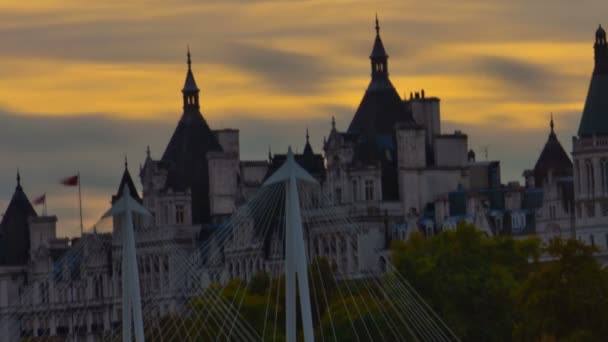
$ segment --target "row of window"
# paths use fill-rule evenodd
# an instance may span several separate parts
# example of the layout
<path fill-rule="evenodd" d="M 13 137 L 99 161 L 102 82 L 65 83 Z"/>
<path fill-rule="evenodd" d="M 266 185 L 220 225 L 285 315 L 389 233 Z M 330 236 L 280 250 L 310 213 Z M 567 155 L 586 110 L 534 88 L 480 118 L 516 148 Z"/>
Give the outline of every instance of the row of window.
<path fill-rule="evenodd" d="M 373 201 L 375 197 L 374 194 L 374 181 L 369 179 L 364 181 L 363 198 L 361 198 L 359 181 L 355 180 L 352 180 L 352 199 L 354 202 L 363 200 L 368 201 Z M 334 200 L 336 204 L 340 204 L 344 202 L 342 188 L 336 187 L 334 190 Z"/>
<path fill-rule="evenodd" d="M 170 206 L 165 204 L 166 205 L 162 205 L 161 210 L 160 224 L 173 224 L 171 223 L 180 224 L 185 224 L 185 206 L 182 204 L 176 204 L 174 207 L 174 214 L 175 212 L 174 222 L 170 222 Z"/>
<path fill-rule="evenodd" d="M 583 208 L 585 212 L 585 217 L 592 218 L 596 217 L 596 209 L 595 202 L 588 202 L 586 203 L 578 203 L 576 207 L 577 217 L 582 219 Z M 608 202 L 605 201 L 600 203 L 600 215 L 603 217 L 608 217 Z"/>
<path fill-rule="evenodd" d="M 587 159 L 583 162 L 584 164 L 584 173 L 580 172 L 582 171 L 578 160 L 576 161 L 576 165 L 578 177 L 578 186 L 579 192 L 583 189 L 585 189 L 587 194 L 593 196 L 595 193 L 595 175 L 593 162 L 591 159 Z M 601 191 L 602 194 L 608 194 L 608 159 L 602 159 L 600 162 L 600 171 L 599 175 L 600 179 Z M 584 175 L 586 177 L 580 177 Z"/>
<path fill-rule="evenodd" d="M 589 242 L 591 246 L 596 246 L 595 237 L 595 235 L 594 234 L 590 234 L 589 237 Z M 608 248 L 608 234 L 605 234 L 604 238 L 605 240 L 606 247 Z M 578 240 L 582 242 L 583 241 L 583 237 L 579 235 L 578 238 Z"/>

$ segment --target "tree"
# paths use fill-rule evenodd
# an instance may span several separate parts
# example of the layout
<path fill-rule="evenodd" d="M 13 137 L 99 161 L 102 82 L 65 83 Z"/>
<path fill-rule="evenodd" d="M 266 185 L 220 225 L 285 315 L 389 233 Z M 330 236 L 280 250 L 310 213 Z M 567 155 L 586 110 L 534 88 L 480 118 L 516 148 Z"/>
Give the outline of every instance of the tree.
<path fill-rule="evenodd" d="M 523 283 L 517 294 L 517 301 L 523 310 L 522 322 L 517 326 L 516 335 L 520 340 L 537 340 L 543 337 L 564 341 L 595 341 L 604 340 L 608 333 L 608 272 L 602 268 L 594 256 L 596 249 L 573 239 L 568 240 L 554 239 L 544 249 L 550 260 L 540 265 Z"/>
<path fill-rule="evenodd" d="M 519 280 L 523 279 L 532 266 L 529 261 L 538 257 L 540 242 L 535 239 L 521 241 L 506 237 L 490 238 L 472 225 L 460 224 L 455 231 L 444 232 L 428 239 L 419 234 L 415 234 L 407 241 L 396 241 L 392 246 L 392 259 L 397 269 L 412 285 L 455 333 L 464 341 L 510 341 L 517 315 L 514 303 L 514 296 Z"/>

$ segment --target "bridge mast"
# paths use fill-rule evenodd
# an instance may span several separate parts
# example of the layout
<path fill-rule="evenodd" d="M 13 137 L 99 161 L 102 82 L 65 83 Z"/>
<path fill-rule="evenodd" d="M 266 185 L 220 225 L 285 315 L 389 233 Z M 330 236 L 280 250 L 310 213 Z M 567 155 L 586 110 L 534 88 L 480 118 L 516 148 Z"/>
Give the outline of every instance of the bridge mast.
<path fill-rule="evenodd" d="M 291 147 L 289 147 L 286 162 L 265 182 L 265 186 L 272 184 L 283 182 L 286 187 L 285 203 L 286 215 L 285 221 L 286 233 L 285 251 L 286 303 L 286 336 L 288 342 L 295 342 L 297 336 L 296 307 L 297 289 L 299 289 L 304 340 L 308 342 L 314 342 L 314 332 L 313 328 L 307 270 L 307 260 L 305 250 L 305 245 L 297 184 L 297 180 L 304 181 L 317 184 L 316 180 L 296 163 Z"/>

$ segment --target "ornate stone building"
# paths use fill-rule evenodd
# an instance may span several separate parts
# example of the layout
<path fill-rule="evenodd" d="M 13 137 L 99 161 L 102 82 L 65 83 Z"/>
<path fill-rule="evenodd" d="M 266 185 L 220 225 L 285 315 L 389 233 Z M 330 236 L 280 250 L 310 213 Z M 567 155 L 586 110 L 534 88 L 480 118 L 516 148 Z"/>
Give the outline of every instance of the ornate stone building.
<path fill-rule="evenodd" d="M 347 129 L 341 132 L 333 119 L 328 138 L 323 145 L 324 155 L 313 152 L 307 133 L 303 152 L 294 156 L 297 162 L 320 182 L 323 196 L 341 213 L 362 229 L 353 232 L 345 225 L 324 225 L 322 219 L 306 225 L 306 248 L 309 258 L 326 257 L 343 276 L 358 276 L 381 263 L 391 239 L 403 239 L 418 231 L 428 236 L 454 228 L 461 222 L 473 223 L 491 235 L 538 235 L 545 239 L 575 233 L 579 239 L 604 247 L 608 242 L 608 100 L 608 48 L 604 29 L 597 29 L 595 46 L 595 68 L 578 134 L 573 140 L 573 165 L 554 133 L 552 120 L 548 139 L 533 170 L 525 172 L 526 187 L 515 183 L 503 185 L 500 178 L 500 163 L 496 161 L 478 161 L 468 147 L 468 136 L 460 131 L 447 134 L 441 131 L 440 100 L 421 91 L 402 99 L 389 79 L 388 58 L 376 20 L 376 33 L 370 58 L 371 80 Z M 156 314 L 161 315 L 177 310 L 183 303 L 173 294 L 188 291 L 196 282 L 223 281 L 232 278 L 248 279 L 258 271 L 275 272 L 281 261 L 281 238 L 271 234 L 269 240 L 260 239 L 249 225 L 217 249 L 222 257 L 200 263 L 208 278 L 184 277 L 180 262 L 211 238 L 224 221 L 260 188 L 266 179 L 286 160 L 283 154 L 270 155 L 267 161 L 245 161 L 240 159 L 239 131 L 234 129 L 211 130 L 201 112 L 200 91 L 196 84 L 188 52 L 188 67 L 182 92 L 183 112 L 162 156 L 155 160 L 148 148 L 140 176 L 143 192 L 140 196 L 126 166 L 113 202 L 127 189 L 131 197 L 144 205 L 153 216 L 149 221 L 135 217 L 138 245 L 138 262 L 143 298 L 155 294 L 157 301 Z M 27 198 L 18 175 L 15 192 L 0 224 L 0 329 L 0 336 L 9 336 L 8 327 L 17 327 L 19 336 L 66 335 L 94 341 L 120 323 L 121 265 L 121 220 L 114 220 L 111 233 L 95 232 L 81 236 L 87 247 L 79 258 L 68 265 L 56 262 L 79 246 L 78 240 L 58 239 L 56 235 L 56 217 L 39 217 Z M 158 228 L 155 234 L 145 229 L 151 226 Z M 7 320 L 16 320 L 13 325 L 6 325 Z"/>
<path fill-rule="evenodd" d="M 525 171 L 524 175 L 527 189 L 537 189 L 542 195 L 542 203 L 536 210 L 535 234 L 546 242 L 555 237 L 569 238 L 573 236 L 574 230 L 574 188 L 573 165 L 567 153 L 558 140 L 554 130 L 554 121 L 551 117 L 549 137 L 535 165 L 534 169 Z"/>
<path fill-rule="evenodd" d="M 577 134 L 573 139 L 574 181 L 574 195 L 576 218 L 576 234 L 577 238 L 590 244 L 608 248 L 608 45 L 605 31 L 600 25 L 595 36 L 595 64 L 588 93 Z"/>

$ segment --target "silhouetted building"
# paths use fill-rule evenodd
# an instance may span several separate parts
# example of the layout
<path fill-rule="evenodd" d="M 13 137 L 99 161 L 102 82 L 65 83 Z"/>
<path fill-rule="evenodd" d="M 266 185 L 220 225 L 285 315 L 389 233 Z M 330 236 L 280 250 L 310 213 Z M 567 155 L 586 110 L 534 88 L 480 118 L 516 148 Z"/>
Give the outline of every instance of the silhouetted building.
<path fill-rule="evenodd" d="M 195 81 L 191 63 L 190 52 L 188 52 L 186 81 L 182 90 L 183 100 L 183 113 L 173 134 L 160 160 L 153 160 L 148 149 L 144 166 L 140 172 L 143 189 L 143 204 L 153 213 L 157 225 L 182 226 L 194 226 L 201 227 L 206 224 L 217 223 L 233 212 L 237 204 L 249 195 L 253 188 L 260 185 L 267 171 L 267 163 L 240 161 L 239 148 L 239 131 L 234 129 L 212 130 L 201 113 L 200 108 L 199 89 Z"/>
<path fill-rule="evenodd" d="M 608 249 L 608 44 L 606 38 L 606 33 L 600 25 L 595 34 L 595 64 L 577 136 L 573 138 L 574 180 L 574 191 L 576 218 L 576 235 L 579 239 Z"/>
<path fill-rule="evenodd" d="M 573 177 L 573 165 L 567 153 L 559 142 L 555 133 L 553 117 L 551 117 L 549 137 L 543 148 L 533 169 L 524 171 L 524 175 L 527 191 L 531 193 L 536 192 L 536 198 L 533 202 L 538 204 L 534 211 L 536 223 L 534 231 L 529 233 L 538 235 L 543 241 L 547 242 L 553 238 L 558 237 L 568 238 L 572 236 L 574 227 L 573 206 L 574 200 Z"/>

